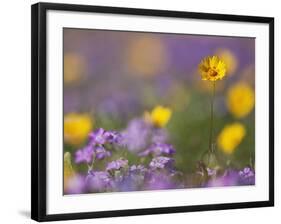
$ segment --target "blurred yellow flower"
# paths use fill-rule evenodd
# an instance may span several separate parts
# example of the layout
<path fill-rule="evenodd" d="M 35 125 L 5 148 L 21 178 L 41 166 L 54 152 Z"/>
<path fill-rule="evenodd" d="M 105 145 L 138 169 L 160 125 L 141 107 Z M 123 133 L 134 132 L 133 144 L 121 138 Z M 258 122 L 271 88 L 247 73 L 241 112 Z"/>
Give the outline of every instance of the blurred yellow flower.
<path fill-rule="evenodd" d="M 225 76 L 226 72 L 226 66 L 225 62 L 221 60 L 216 56 L 208 56 L 210 57 L 206 57 L 200 62 L 199 67 L 199 71 L 201 75 L 202 80 L 204 80 L 215 81 L 220 80 Z"/>
<path fill-rule="evenodd" d="M 159 38 L 144 37 L 134 38 L 134 40 L 130 44 L 126 56 L 126 60 L 128 64 L 128 67 L 132 74 L 142 75 L 148 77 L 156 75 L 163 70 L 164 70 L 167 63 L 167 54 L 165 46 Z"/>
<path fill-rule="evenodd" d="M 225 153 L 227 154 L 231 154 L 241 142 L 245 136 L 246 134 L 246 130 L 244 126 L 240 123 L 237 122 L 229 125 L 227 125 L 225 126 L 220 133 L 217 139 L 218 145 L 221 150 Z"/>
<path fill-rule="evenodd" d="M 80 80 L 85 73 L 85 63 L 84 59 L 80 56 L 76 54 L 72 53 L 66 53 L 64 56 L 64 83 L 67 84 L 71 84 L 75 83 Z"/>
<path fill-rule="evenodd" d="M 145 115 L 145 120 L 153 124 L 154 126 L 159 127 L 163 127 L 167 124 L 171 117 L 172 113 L 171 109 L 170 109 L 166 107 L 161 106 L 157 106 L 150 112 L 152 113 L 146 112 Z"/>
<path fill-rule="evenodd" d="M 237 118 L 241 118 L 246 116 L 251 112 L 254 107 L 255 96 L 254 95 L 254 91 L 251 86 L 245 83 L 241 82 L 236 84 L 231 87 L 230 88 L 227 93 L 226 103 L 229 111 Z"/>
<path fill-rule="evenodd" d="M 69 144 L 76 145 L 81 144 L 86 138 L 93 127 L 93 122 L 91 118 L 88 114 L 87 114 L 68 113 L 70 114 L 65 115 L 64 118 L 64 138 L 65 142 Z"/>
<path fill-rule="evenodd" d="M 228 49 L 218 49 L 216 52 L 216 56 L 217 54 L 219 58 L 224 61 L 226 65 L 226 69 L 229 75 L 233 74 L 236 70 L 238 66 L 238 61 L 235 55 Z"/>

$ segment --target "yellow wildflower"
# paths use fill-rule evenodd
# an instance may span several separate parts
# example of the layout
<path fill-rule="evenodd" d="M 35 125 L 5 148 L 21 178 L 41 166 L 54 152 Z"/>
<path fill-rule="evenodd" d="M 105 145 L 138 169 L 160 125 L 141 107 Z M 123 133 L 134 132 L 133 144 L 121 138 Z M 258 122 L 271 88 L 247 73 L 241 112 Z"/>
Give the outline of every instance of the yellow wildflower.
<path fill-rule="evenodd" d="M 254 103 L 255 99 L 254 94 L 252 87 L 245 83 L 240 82 L 242 83 L 238 83 L 233 86 L 228 90 L 227 95 L 226 102 L 228 109 L 235 117 L 240 118 L 247 116 L 252 110 L 254 107 Z"/>
<path fill-rule="evenodd" d="M 208 56 L 210 57 L 206 57 L 200 62 L 199 67 L 199 71 L 201 75 L 202 80 L 204 80 L 215 81 L 220 80 L 225 76 L 226 72 L 226 66 L 225 62 L 221 60 L 216 56 Z"/>
<path fill-rule="evenodd" d="M 217 55 L 224 61 L 226 65 L 226 69 L 229 75 L 233 74 L 237 69 L 238 65 L 238 61 L 236 57 L 230 50 L 226 49 L 219 49 L 216 51 L 216 55 Z"/>
<path fill-rule="evenodd" d="M 64 116 L 64 139 L 66 143 L 74 145 L 78 145 L 82 143 L 86 138 L 93 127 L 93 123 L 91 118 L 88 114 L 84 114 L 71 113 Z"/>
<path fill-rule="evenodd" d="M 246 130 L 244 126 L 240 123 L 237 122 L 229 125 L 226 125 L 220 133 L 217 139 L 218 145 L 219 147 L 223 152 L 227 154 L 231 154 L 241 142 L 245 136 L 246 134 Z"/>
<path fill-rule="evenodd" d="M 145 120 L 153 124 L 154 126 L 159 127 L 163 127 L 167 124 L 171 117 L 172 113 L 171 109 L 170 109 L 166 107 L 160 106 L 156 106 L 152 111 L 151 113 L 147 112 L 145 114 Z"/>

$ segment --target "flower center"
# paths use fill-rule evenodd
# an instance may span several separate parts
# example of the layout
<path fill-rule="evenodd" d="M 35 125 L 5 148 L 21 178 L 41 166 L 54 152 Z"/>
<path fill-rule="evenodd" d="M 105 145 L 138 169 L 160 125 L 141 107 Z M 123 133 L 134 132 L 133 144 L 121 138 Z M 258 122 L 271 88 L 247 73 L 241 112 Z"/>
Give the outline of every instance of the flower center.
<path fill-rule="evenodd" d="M 216 73 L 218 72 L 213 69 L 211 67 L 208 71 L 208 74 L 213 77 L 217 76 L 218 73 Z"/>

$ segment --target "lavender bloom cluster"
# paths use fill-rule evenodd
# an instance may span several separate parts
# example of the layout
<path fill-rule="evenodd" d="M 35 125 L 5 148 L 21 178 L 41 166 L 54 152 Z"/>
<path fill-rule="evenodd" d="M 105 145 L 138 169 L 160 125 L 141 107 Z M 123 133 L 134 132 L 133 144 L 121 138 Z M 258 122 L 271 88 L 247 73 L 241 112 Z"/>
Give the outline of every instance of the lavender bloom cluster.
<path fill-rule="evenodd" d="M 77 150 L 74 154 L 74 163 L 78 166 L 87 166 L 87 172 L 83 173 L 78 173 L 69 179 L 65 193 L 68 194 L 82 193 L 103 192 L 130 191 L 166 189 L 175 189 L 193 187 L 195 186 L 187 182 L 190 180 L 176 169 L 174 155 L 176 151 L 172 145 L 165 142 L 168 139 L 164 129 L 157 129 L 151 126 L 140 119 L 133 119 L 125 130 L 119 132 L 115 131 L 110 131 L 100 128 L 89 134 L 88 143 L 82 148 Z M 196 173 L 203 178 L 204 182 L 195 184 L 196 187 L 212 187 L 242 185 L 255 185 L 255 172 L 253 168 L 247 167 L 241 170 L 227 169 L 222 172 L 217 172 L 217 170 L 201 166 L 201 171 Z M 136 163 L 131 164 L 129 160 L 123 156 L 117 156 L 120 149 L 133 153 L 138 159 Z"/>
<path fill-rule="evenodd" d="M 121 158 L 108 162 L 104 170 L 89 170 L 87 174 L 83 176 L 79 174 L 79 178 L 72 179 L 73 184 L 75 180 L 75 186 L 72 186 L 67 193 L 82 193 L 101 192 L 124 191 L 131 191 L 146 190 L 179 188 L 175 181 L 173 177 L 174 172 L 173 159 L 166 157 L 154 157 L 148 166 L 137 164 L 129 165 L 128 160 Z M 73 190 L 73 187 L 77 189 Z"/>
<path fill-rule="evenodd" d="M 139 153 L 144 150 L 152 144 L 155 143 L 164 143 L 168 141 L 168 135 L 165 129 L 157 128 L 153 127 L 152 125 L 140 118 L 137 118 L 130 121 L 127 127 L 123 132 L 122 130 L 123 142 L 127 148 L 130 152 Z"/>
<path fill-rule="evenodd" d="M 79 164 L 80 163 L 85 163 L 89 164 L 93 163 L 95 159 L 97 160 L 101 160 L 107 157 L 111 156 L 111 152 L 107 150 L 106 151 L 105 144 L 107 143 L 114 144 L 118 144 L 121 138 L 121 135 L 116 132 L 110 131 L 105 131 L 104 129 L 100 128 L 95 131 L 89 134 L 89 141 L 87 145 L 83 148 L 76 151 L 75 156 L 75 163 Z"/>
<path fill-rule="evenodd" d="M 120 132 L 112 131 L 108 131 L 100 128 L 89 134 L 89 139 L 87 145 L 82 148 L 77 150 L 74 154 L 74 161 L 76 165 L 84 164 L 88 165 L 88 172 L 83 175 L 79 174 L 79 178 L 75 178 L 75 186 L 80 189 L 70 189 L 68 193 L 79 193 L 119 191 L 132 191 L 139 190 L 162 189 L 179 188 L 174 177 L 175 169 L 173 155 L 176 152 L 172 145 L 164 143 L 167 138 L 165 131 L 161 129 L 154 128 L 140 119 L 136 119 L 131 121 L 126 129 Z M 140 161 L 144 156 L 147 160 L 147 163 L 129 164 L 128 160 L 122 157 L 117 159 L 113 156 L 120 148 L 125 149 L 138 156 Z M 96 169 L 96 163 L 100 163 L 103 159 L 105 162 L 102 169 Z"/>
<path fill-rule="evenodd" d="M 247 185 L 254 185 L 255 183 L 255 174 L 254 170 L 250 167 L 245 167 L 244 169 L 240 170 L 228 169 L 224 171 L 222 175 L 214 175 L 213 170 L 211 175 L 208 173 L 211 177 L 208 183 L 207 182 L 207 187 L 213 187 L 228 186 Z"/>

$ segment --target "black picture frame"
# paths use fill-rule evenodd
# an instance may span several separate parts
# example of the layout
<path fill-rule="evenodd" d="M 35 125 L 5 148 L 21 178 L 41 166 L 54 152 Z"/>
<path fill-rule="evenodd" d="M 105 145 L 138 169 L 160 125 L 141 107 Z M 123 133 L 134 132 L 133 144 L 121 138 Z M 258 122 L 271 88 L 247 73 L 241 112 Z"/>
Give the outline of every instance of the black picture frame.
<path fill-rule="evenodd" d="M 268 17 L 262 17 L 201 13 L 177 11 L 169 11 L 145 9 L 109 7 L 82 5 L 45 3 L 32 4 L 31 17 L 31 39 L 32 43 L 31 48 L 31 58 L 32 63 L 31 67 L 32 85 L 32 103 L 31 107 L 32 135 L 31 173 L 32 177 L 31 184 L 31 218 L 38 221 L 47 221 L 77 219 L 125 216 L 153 214 L 186 212 L 214 210 L 261 207 L 274 206 L 274 18 Z M 46 214 L 46 148 L 47 142 L 46 133 L 47 124 L 46 85 L 46 25 L 46 14 L 48 10 L 57 10 L 81 12 L 94 12 L 129 15 L 154 16 L 200 19 L 223 21 L 230 21 L 249 22 L 269 24 L 269 94 L 269 200 L 264 201 L 202 205 L 152 208 L 140 209 L 93 212 L 62 214 L 58 214 L 50 215 Z"/>

